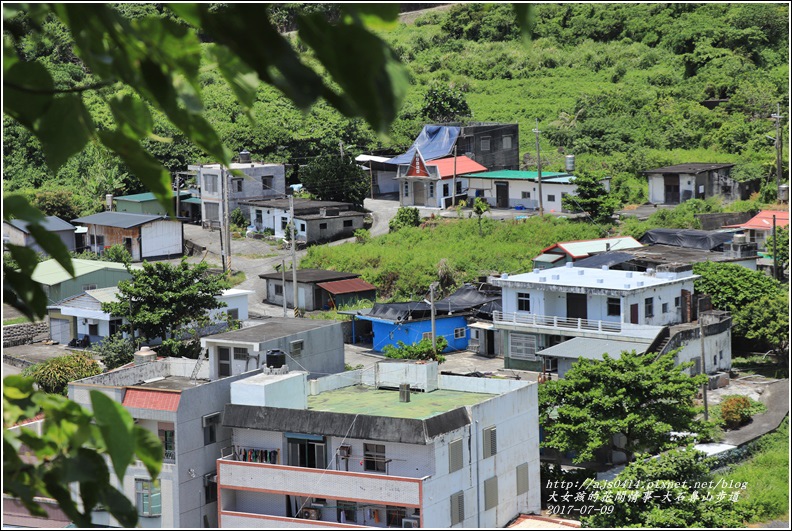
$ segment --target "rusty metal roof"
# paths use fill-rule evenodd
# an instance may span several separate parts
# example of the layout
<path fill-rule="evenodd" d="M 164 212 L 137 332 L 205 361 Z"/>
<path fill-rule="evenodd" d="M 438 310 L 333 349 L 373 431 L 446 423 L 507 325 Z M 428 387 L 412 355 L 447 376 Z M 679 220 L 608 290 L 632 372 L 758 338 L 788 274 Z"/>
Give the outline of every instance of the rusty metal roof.
<path fill-rule="evenodd" d="M 316 285 L 334 295 L 349 293 L 363 292 L 370 291 L 375 291 L 376 287 L 369 283 L 359 278 L 350 279 L 319 283 Z"/>

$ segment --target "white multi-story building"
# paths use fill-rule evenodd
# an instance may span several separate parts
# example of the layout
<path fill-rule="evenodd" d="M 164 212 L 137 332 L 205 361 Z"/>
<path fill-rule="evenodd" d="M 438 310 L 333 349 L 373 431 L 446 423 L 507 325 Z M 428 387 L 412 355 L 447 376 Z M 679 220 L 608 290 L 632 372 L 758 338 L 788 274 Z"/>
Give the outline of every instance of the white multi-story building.
<path fill-rule="evenodd" d="M 664 353 L 675 347 L 683 348 L 677 356 L 678 363 L 700 359 L 699 328 L 692 323 L 696 310 L 693 301 L 695 275 L 688 268 L 670 268 L 666 271 L 637 272 L 602 269 L 575 268 L 571 262 L 564 267 L 490 279 L 491 283 L 502 288 L 502 311 L 494 313 L 493 326 L 502 333 L 501 343 L 507 368 L 557 372 L 560 378 L 579 357 L 601 359 L 603 352 L 618 356 L 624 350 L 642 353 L 648 351 Z M 726 312 L 703 312 L 705 326 L 706 373 L 728 370 L 731 366 L 730 317 Z M 701 370 L 699 364 L 692 372 Z"/>
<path fill-rule="evenodd" d="M 223 426 L 233 430 L 233 440 L 217 463 L 219 526 L 257 528 L 284 527 L 320 528 L 335 527 L 503 527 L 519 514 L 540 512 L 539 449 L 537 384 L 533 382 L 439 375 L 436 362 L 394 361 L 309 381 L 304 372 L 254 376 L 231 385 L 231 403 L 224 409 Z"/>
<path fill-rule="evenodd" d="M 285 166 L 281 164 L 270 164 L 250 161 L 250 153 L 245 156 L 240 155 L 240 162 L 233 163 L 228 167 L 215 164 L 189 165 L 188 170 L 197 172 L 196 178 L 197 184 L 200 188 L 201 214 L 204 224 L 217 223 L 223 218 L 223 186 L 227 186 L 229 213 L 237 208 L 241 200 L 262 199 L 277 197 L 283 197 L 285 193 Z M 236 175 L 228 170 L 237 170 L 243 173 L 244 177 Z M 249 216 L 249 209 L 244 207 L 242 211 L 246 218 Z"/>

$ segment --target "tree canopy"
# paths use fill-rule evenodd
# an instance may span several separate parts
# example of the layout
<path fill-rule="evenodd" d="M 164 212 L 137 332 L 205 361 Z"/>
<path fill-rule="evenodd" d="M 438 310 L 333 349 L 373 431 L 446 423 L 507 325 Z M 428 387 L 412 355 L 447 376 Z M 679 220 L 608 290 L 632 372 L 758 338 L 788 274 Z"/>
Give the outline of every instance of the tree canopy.
<path fill-rule="evenodd" d="M 620 207 L 620 202 L 616 197 L 609 194 L 595 175 L 584 172 L 577 172 L 574 179 L 574 183 L 576 187 L 576 195 L 570 194 L 562 196 L 562 204 L 564 208 L 573 212 L 586 212 L 596 222 L 609 221 L 615 210 Z"/>
<path fill-rule="evenodd" d="M 472 113 L 466 99 L 464 92 L 457 87 L 438 84 L 434 84 L 428 88 L 424 96 L 423 105 L 421 109 L 421 114 L 426 117 L 429 121 L 439 123 L 456 121 L 460 119 L 472 118 Z"/>
<path fill-rule="evenodd" d="M 308 164 L 300 167 L 300 180 L 306 190 L 321 200 L 330 201 L 350 202 L 356 206 L 362 207 L 364 199 L 368 196 L 370 188 L 370 178 L 357 164 L 353 159 L 340 156 L 329 155 L 317 158 Z"/>
<path fill-rule="evenodd" d="M 630 462 L 638 451 L 657 448 L 670 441 L 670 431 L 693 431 L 695 412 L 693 399 L 706 376 L 691 377 L 684 372 L 692 363 L 675 365 L 672 353 L 661 356 L 637 354 L 633 352 L 622 352 L 618 359 L 605 354 L 602 360 L 579 359 L 562 379 L 547 382 L 539 387 L 540 405 L 540 424 L 544 425 L 545 437 L 544 446 L 563 452 L 576 452 L 575 463 L 593 460 L 595 452 L 604 447 L 624 452 Z M 618 434 L 623 434 L 625 442 L 621 447 L 613 438 Z"/>

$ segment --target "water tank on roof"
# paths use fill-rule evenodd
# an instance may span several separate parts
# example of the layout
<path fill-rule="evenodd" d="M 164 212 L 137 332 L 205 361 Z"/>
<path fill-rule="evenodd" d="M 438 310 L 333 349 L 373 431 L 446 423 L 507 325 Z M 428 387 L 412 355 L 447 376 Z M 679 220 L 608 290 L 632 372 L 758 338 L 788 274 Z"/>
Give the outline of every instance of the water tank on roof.
<path fill-rule="evenodd" d="M 242 163 L 250 163 L 251 161 L 251 155 L 249 151 L 245 150 L 244 150 L 239 153 L 239 162 Z"/>
<path fill-rule="evenodd" d="M 568 172 L 573 172 L 575 169 L 575 155 L 566 155 L 565 160 L 565 171 Z"/>
<path fill-rule="evenodd" d="M 779 186 L 778 193 L 778 200 L 784 203 L 788 202 L 789 198 L 789 185 L 785 184 L 783 184 Z"/>
<path fill-rule="evenodd" d="M 268 351 L 266 354 L 265 361 L 267 367 L 275 368 L 279 368 L 283 367 L 286 363 L 286 354 L 282 351 L 278 349 Z"/>

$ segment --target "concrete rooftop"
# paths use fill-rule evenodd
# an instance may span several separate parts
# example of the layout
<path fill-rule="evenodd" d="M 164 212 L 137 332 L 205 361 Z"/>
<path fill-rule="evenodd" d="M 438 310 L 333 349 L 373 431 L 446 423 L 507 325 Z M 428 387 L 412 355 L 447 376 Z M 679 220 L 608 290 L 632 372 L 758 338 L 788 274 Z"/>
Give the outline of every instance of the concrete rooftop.
<path fill-rule="evenodd" d="M 568 267 L 559 267 L 514 275 L 510 275 L 506 278 L 494 277 L 491 283 L 497 286 L 507 287 L 512 283 L 523 283 L 532 284 L 538 287 L 545 285 L 568 287 L 578 287 L 622 290 L 623 291 L 636 290 L 677 283 L 683 280 L 693 280 L 700 276 L 691 274 L 680 275 L 675 278 L 665 278 L 659 275 L 650 275 L 640 272 L 632 272 L 617 270 L 609 270 Z"/>
<path fill-rule="evenodd" d="M 410 402 L 399 402 L 399 390 L 378 389 L 363 385 L 356 385 L 325 392 L 308 397 L 308 409 L 328 412 L 414 419 L 426 419 L 465 406 L 476 404 L 497 396 L 493 394 L 464 392 L 439 389 L 428 393 L 411 392 Z"/>

